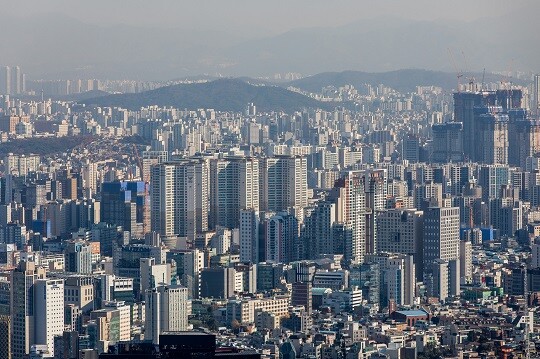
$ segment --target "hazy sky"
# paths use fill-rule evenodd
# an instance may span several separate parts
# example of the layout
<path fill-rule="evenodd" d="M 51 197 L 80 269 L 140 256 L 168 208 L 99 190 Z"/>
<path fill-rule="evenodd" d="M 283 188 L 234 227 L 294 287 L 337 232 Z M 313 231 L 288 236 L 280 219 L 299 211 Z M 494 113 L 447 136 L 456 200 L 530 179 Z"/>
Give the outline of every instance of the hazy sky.
<path fill-rule="evenodd" d="M 216 28 L 248 29 L 256 32 L 274 34 L 301 27 L 333 26 L 346 24 L 361 19 L 388 16 L 420 20 L 447 19 L 467 21 L 488 17 L 498 17 L 516 9 L 526 9 L 533 5 L 538 9 L 539 0 L 344 0 L 92 0 L 88 1 L 74 0 L 35 0 L 31 1 L 19 0 L 0 0 L 3 14 L 25 17 L 50 13 L 60 13 L 88 23 L 105 25 L 114 24 L 143 25 L 155 27 Z"/>
<path fill-rule="evenodd" d="M 3 36 L 0 42 L 0 65 L 20 64 L 31 77 L 92 77 L 166 79 L 205 73 L 229 76 L 262 76 L 288 72 L 310 74 L 326 71 L 360 70 L 367 71 L 386 71 L 403 68 L 422 68 L 454 72 L 447 50 L 452 47 L 458 57 L 456 66 L 462 69 L 499 71 L 505 69 L 538 71 L 540 52 L 538 45 L 540 0 L 83 0 L 0 0 L 0 32 Z M 467 53 L 467 61 L 458 55 Z"/>

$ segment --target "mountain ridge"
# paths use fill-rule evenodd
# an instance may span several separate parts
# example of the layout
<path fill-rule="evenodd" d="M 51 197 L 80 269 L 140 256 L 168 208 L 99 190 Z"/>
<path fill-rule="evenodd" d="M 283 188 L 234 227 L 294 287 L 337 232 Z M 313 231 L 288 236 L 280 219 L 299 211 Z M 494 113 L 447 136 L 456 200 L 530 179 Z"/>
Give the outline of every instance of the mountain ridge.
<path fill-rule="evenodd" d="M 200 83 L 172 85 L 145 92 L 130 94 L 117 94 L 87 99 L 79 102 L 89 105 L 122 107 L 134 110 L 146 106 L 154 105 L 193 109 L 202 108 L 210 108 L 222 111 L 233 111 L 238 112 L 243 111 L 248 103 L 254 103 L 260 111 L 279 111 L 292 112 L 306 108 L 314 108 L 331 109 L 332 105 L 286 89 L 278 86 L 256 86 L 242 80 L 229 78 Z"/>

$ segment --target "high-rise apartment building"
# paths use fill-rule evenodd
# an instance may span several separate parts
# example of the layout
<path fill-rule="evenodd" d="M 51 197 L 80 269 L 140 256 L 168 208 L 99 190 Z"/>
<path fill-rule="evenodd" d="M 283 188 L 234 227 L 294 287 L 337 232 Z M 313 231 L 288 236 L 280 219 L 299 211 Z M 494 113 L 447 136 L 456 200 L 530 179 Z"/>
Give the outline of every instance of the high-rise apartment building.
<path fill-rule="evenodd" d="M 243 262 L 259 263 L 262 259 L 259 255 L 260 251 L 260 224 L 261 220 L 259 212 L 253 209 L 242 209 L 240 212 L 239 234 L 240 256 L 240 261 Z"/>
<path fill-rule="evenodd" d="M 464 157 L 463 144 L 463 124 L 458 122 L 448 122 L 443 124 L 434 124 L 432 127 L 433 139 L 432 143 L 433 147 L 431 159 L 432 162 L 440 163 L 455 162 L 462 162 Z"/>
<path fill-rule="evenodd" d="M 215 159 L 210 161 L 210 227 L 223 226 L 229 228 L 237 228 L 239 224 L 240 211 L 246 209 L 259 210 L 259 160 L 255 158 L 239 157 L 231 157 L 233 158 Z"/>
<path fill-rule="evenodd" d="M 345 244 L 344 257 L 346 261 L 351 262 L 355 261 L 361 263 L 367 251 L 366 228 L 366 202 L 365 179 L 363 171 L 346 171 L 343 175 L 336 183 L 336 187 L 333 189 L 337 207 L 337 221 L 344 223 L 344 230 Z"/>
<path fill-rule="evenodd" d="M 12 86 L 11 75 L 12 77 L 11 68 L 8 66 L 4 66 L 1 71 L 0 74 L 0 86 L 1 84 L 0 90 L 0 94 L 8 95 L 12 94 Z"/>
<path fill-rule="evenodd" d="M 498 113 L 502 108 L 489 107 L 491 108 L 483 108 L 488 112 L 477 116 L 477 137 L 475 143 L 480 146 L 476 152 L 477 161 L 487 164 L 508 164 L 508 152 L 509 142 L 508 125 L 509 119 L 507 114 Z"/>
<path fill-rule="evenodd" d="M 503 112 L 513 109 L 521 107 L 522 91 L 513 89 L 511 90 L 483 91 L 477 92 L 460 92 L 454 93 L 454 122 L 461 122 L 463 125 L 463 147 L 466 159 L 474 161 L 481 161 L 483 148 L 483 143 L 477 139 L 482 126 L 479 120 L 479 116 L 486 113 L 486 108 L 493 106 L 501 106 Z"/>
<path fill-rule="evenodd" d="M 294 216 L 286 213 L 278 213 L 267 220 L 265 224 L 265 235 L 266 257 L 266 261 L 278 263 L 288 263 L 296 259 L 295 256 L 295 246 L 298 239 L 298 221 Z"/>
<path fill-rule="evenodd" d="M 163 236 L 180 236 L 194 240 L 197 234 L 208 230 L 209 197 L 208 164 L 205 159 L 174 162 L 160 164 L 152 167 L 150 192 L 151 196 L 151 228 Z"/>
<path fill-rule="evenodd" d="M 514 166 L 518 166 L 525 170 L 527 164 L 527 158 L 532 157 L 540 151 L 540 124 L 537 120 L 528 118 L 526 109 L 513 109 L 508 111 L 509 120 L 508 127 L 508 164 Z"/>
<path fill-rule="evenodd" d="M 533 105 L 532 112 L 537 118 L 540 117 L 540 75 L 536 74 L 534 77 L 533 88 Z"/>
<path fill-rule="evenodd" d="M 300 156 L 276 156 L 262 159 L 260 163 L 260 197 L 260 208 L 261 210 L 278 212 L 293 207 L 303 207 L 307 206 L 308 197 L 307 188 L 307 161 L 306 157 Z"/>

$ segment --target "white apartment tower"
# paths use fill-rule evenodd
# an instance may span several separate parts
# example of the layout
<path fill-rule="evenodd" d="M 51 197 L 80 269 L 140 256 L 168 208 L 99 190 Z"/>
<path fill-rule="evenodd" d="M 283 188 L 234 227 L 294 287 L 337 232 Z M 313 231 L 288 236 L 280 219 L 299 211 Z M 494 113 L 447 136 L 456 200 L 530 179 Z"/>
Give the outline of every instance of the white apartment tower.
<path fill-rule="evenodd" d="M 223 226 L 229 228 L 237 228 L 239 223 L 240 210 L 247 209 L 259 210 L 259 160 L 255 158 L 243 157 L 232 157 L 223 159 L 215 159 L 210 161 L 210 188 L 211 192 L 210 201 L 210 227 Z"/>
<path fill-rule="evenodd" d="M 264 158 L 260 164 L 260 209 L 266 211 L 271 211 L 278 212 L 293 207 L 306 207 L 308 202 L 307 169 L 307 159 L 303 156 L 275 156 L 277 157 Z"/>
<path fill-rule="evenodd" d="M 345 249 L 344 257 L 346 261 L 353 262 L 362 263 L 367 252 L 366 229 L 366 195 L 364 185 L 363 171 L 346 171 L 343 175 L 335 189 L 338 193 L 337 206 L 337 221 L 344 223 L 345 231 Z"/>
<path fill-rule="evenodd" d="M 205 159 L 191 160 L 179 162 L 159 164 L 152 167 L 150 192 L 151 200 L 151 229 L 163 236 L 181 236 L 194 240 L 197 234 L 208 230 L 208 196 L 209 192 L 208 181 L 208 164 Z"/>

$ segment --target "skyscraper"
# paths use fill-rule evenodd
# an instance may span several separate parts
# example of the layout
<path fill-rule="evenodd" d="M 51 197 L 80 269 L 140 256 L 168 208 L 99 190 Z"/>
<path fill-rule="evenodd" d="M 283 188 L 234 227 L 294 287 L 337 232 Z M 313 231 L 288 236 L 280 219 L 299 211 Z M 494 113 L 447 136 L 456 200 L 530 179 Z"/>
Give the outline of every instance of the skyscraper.
<path fill-rule="evenodd" d="M 413 256 L 417 271 L 417 279 L 421 280 L 422 276 L 423 236 L 423 228 L 424 212 L 414 209 L 389 209 L 391 210 L 379 211 L 377 219 L 377 252 L 385 252 L 407 254 Z"/>
<path fill-rule="evenodd" d="M 416 283 L 415 266 L 413 262 L 413 256 L 409 255 L 398 255 L 388 259 L 387 267 L 385 277 L 387 281 L 387 296 L 388 300 L 394 300 L 397 305 L 410 305 L 414 304 L 415 291 Z"/>
<path fill-rule="evenodd" d="M 519 90 L 512 89 L 510 90 L 484 91 L 476 92 L 462 92 L 454 93 L 454 122 L 461 122 L 463 125 L 463 146 L 466 159 L 474 161 L 481 161 L 482 141 L 478 141 L 477 137 L 481 128 L 479 121 L 479 116 L 488 113 L 485 109 L 494 106 L 501 106 L 503 112 L 513 109 L 521 107 L 522 92 Z"/>
<path fill-rule="evenodd" d="M 525 109 L 513 109 L 508 111 L 509 118 L 508 129 L 508 163 L 514 166 L 518 166 L 525 170 L 526 166 L 527 158 L 533 156 L 540 151 L 540 124 L 538 120 L 528 118 L 527 113 Z"/>
<path fill-rule="evenodd" d="M 477 161 L 488 164 L 508 164 L 508 149 L 509 145 L 508 136 L 508 125 L 509 119 L 507 114 L 497 113 L 503 109 L 501 108 L 492 107 L 484 109 L 489 112 L 479 115 L 477 119 L 477 137 L 475 142 L 478 148 L 476 152 Z"/>
<path fill-rule="evenodd" d="M 366 246 L 366 253 L 375 253 L 377 250 L 377 216 L 379 212 L 384 209 L 386 205 L 387 189 L 387 169 L 367 169 L 362 172 L 362 175 L 364 183 L 365 197 L 367 211 L 366 216 L 366 235 L 367 239 Z"/>
<path fill-rule="evenodd" d="M 209 210 L 208 201 L 209 190 L 208 183 L 208 164 L 205 159 L 160 164 L 152 167 L 151 178 L 151 228 L 163 236 L 176 236 L 187 237 L 191 240 L 195 240 L 196 234 L 208 230 L 208 214 Z"/>
<path fill-rule="evenodd" d="M 11 89 L 13 94 L 17 94 L 17 95 L 22 93 L 22 75 L 21 70 L 19 66 L 15 66 L 12 70 L 11 83 Z"/>
<path fill-rule="evenodd" d="M 454 162 L 459 162 L 463 161 L 463 124 L 458 122 L 448 122 L 443 124 L 434 124 L 432 128 L 433 136 L 433 142 L 432 140 L 433 150 L 431 160 L 433 162 L 439 163 Z"/>
<path fill-rule="evenodd" d="M 112 225 L 122 226 L 123 230 L 131 232 L 133 236 L 142 237 L 149 228 L 145 224 L 148 220 L 148 213 L 149 201 L 146 188 L 147 184 L 142 181 L 133 181 L 131 182 L 126 181 L 122 182 L 107 182 L 102 184 L 101 197 L 101 221 L 105 222 Z"/>

